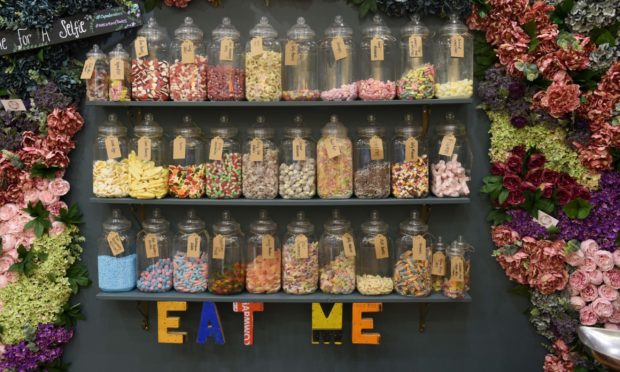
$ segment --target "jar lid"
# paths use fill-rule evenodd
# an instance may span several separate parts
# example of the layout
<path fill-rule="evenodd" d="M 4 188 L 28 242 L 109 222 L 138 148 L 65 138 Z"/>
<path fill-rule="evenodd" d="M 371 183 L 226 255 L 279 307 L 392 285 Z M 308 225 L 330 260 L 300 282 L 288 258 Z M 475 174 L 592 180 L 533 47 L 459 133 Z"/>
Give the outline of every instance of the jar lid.
<path fill-rule="evenodd" d="M 178 27 L 174 32 L 175 38 L 182 40 L 194 40 L 201 41 L 204 35 L 203 31 L 199 27 L 195 25 L 193 19 L 190 17 L 185 17 L 183 24 Z"/>
<path fill-rule="evenodd" d="M 214 137 L 218 136 L 222 138 L 232 138 L 238 136 L 238 129 L 234 127 L 229 126 L 229 119 L 227 115 L 222 115 L 219 120 L 219 126 L 210 128 L 210 134 Z"/>
<path fill-rule="evenodd" d="M 262 209 L 259 212 L 259 218 L 250 224 L 250 232 L 257 234 L 275 234 L 277 229 L 277 225 L 274 221 L 270 219 L 266 210 Z"/>
<path fill-rule="evenodd" d="M 367 38 L 377 36 L 387 36 L 391 37 L 392 35 L 391 31 L 387 25 L 384 22 L 381 16 L 378 15 L 374 15 L 371 21 L 365 25 L 362 31 L 363 36 Z"/>
<path fill-rule="evenodd" d="M 464 34 L 468 33 L 468 29 L 460 20 L 457 14 L 453 13 L 449 15 L 448 21 L 440 28 L 439 33 L 442 36 L 453 34 Z"/>
<path fill-rule="evenodd" d="M 288 30 L 287 35 L 288 39 L 293 40 L 310 40 L 315 38 L 316 34 L 309 25 L 307 25 L 304 17 L 299 17 L 295 25 L 294 25 Z"/>
<path fill-rule="evenodd" d="M 422 219 L 419 216 L 418 211 L 414 210 L 410 213 L 410 218 L 400 223 L 400 229 L 403 234 L 412 235 L 423 234 L 428 232 L 428 225 L 424 223 Z"/>
<path fill-rule="evenodd" d="M 377 125 L 376 117 L 372 114 L 367 116 L 368 126 L 359 127 L 357 132 L 359 136 L 364 137 L 369 137 L 377 135 L 378 136 L 383 136 L 385 132 L 385 128 Z"/>
<path fill-rule="evenodd" d="M 149 218 L 143 221 L 142 225 L 144 230 L 149 233 L 158 233 L 165 232 L 169 229 L 170 223 L 163 216 L 159 208 L 154 208 Z"/>
<path fill-rule="evenodd" d="M 347 135 L 347 128 L 341 123 L 336 115 L 330 115 L 330 121 L 322 128 L 322 132 L 323 136 L 341 136 L 343 137 Z"/>
<path fill-rule="evenodd" d="M 205 230 L 206 226 L 205 222 L 201 219 L 198 216 L 194 209 L 189 209 L 186 215 L 186 219 L 180 222 L 176 225 L 181 233 L 192 233 L 199 232 Z"/>
<path fill-rule="evenodd" d="M 265 38 L 277 38 L 278 34 L 277 32 L 270 24 L 267 17 L 263 16 L 257 24 L 251 29 L 249 33 L 250 37 L 255 37 L 259 36 Z"/>
<path fill-rule="evenodd" d="M 120 122 L 118 120 L 116 114 L 109 114 L 106 121 L 101 124 L 98 128 L 98 133 L 104 135 L 126 136 L 127 132 L 127 128 Z"/>
<path fill-rule="evenodd" d="M 109 218 L 103 223 L 103 227 L 106 232 L 113 231 L 119 232 L 129 230 L 131 227 L 131 222 L 123 216 L 120 210 L 115 208 L 112 212 Z"/>
<path fill-rule="evenodd" d="M 451 133 L 457 135 L 461 135 L 465 134 L 465 128 L 463 124 L 458 120 L 452 112 L 448 112 L 445 116 L 444 122 L 443 122 L 436 126 L 436 133 L 439 135 L 445 135 Z"/>
<path fill-rule="evenodd" d="M 456 241 L 453 241 L 446 251 L 447 254 L 451 256 L 464 256 L 465 252 L 464 248 L 458 244 L 457 243 Z"/>
<path fill-rule="evenodd" d="M 118 43 L 115 48 L 111 51 L 109 53 L 109 57 L 110 59 L 115 58 L 129 59 L 129 53 L 123 48 L 122 44 Z"/>
<path fill-rule="evenodd" d="M 174 132 L 175 136 L 192 137 L 196 137 L 201 135 L 202 133 L 201 129 L 197 126 L 190 115 L 183 115 L 183 121 L 180 127 L 175 127 Z"/>
<path fill-rule="evenodd" d="M 376 210 L 371 211 L 370 219 L 363 223 L 362 222 L 361 228 L 365 235 L 371 235 L 383 233 L 387 233 L 388 229 L 388 224 L 382 221 L 379 216 L 379 212 Z"/>
<path fill-rule="evenodd" d="M 167 41 L 169 37 L 167 32 L 165 28 L 159 25 L 156 20 L 155 17 L 151 17 L 143 27 L 139 29 L 137 35 L 146 37 L 150 41 Z"/>
<path fill-rule="evenodd" d="M 236 233 L 240 230 L 240 226 L 231 216 L 230 211 L 226 210 L 222 212 L 222 220 L 217 223 L 213 225 L 214 234 L 218 234 L 229 235 Z"/>
<path fill-rule="evenodd" d="M 350 37 L 353 35 L 353 31 L 351 27 L 344 23 L 343 17 L 341 15 L 337 15 L 334 19 L 334 21 L 329 27 L 325 29 L 324 34 L 326 38 L 332 38 L 337 36 L 346 37 Z"/>
<path fill-rule="evenodd" d="M 86 54 L 87 58 L 102 59 L 107 59 L 106 55 L 105 54 L 96 43 L 92 47 L 92 49 Z"/>
<path fill-rule="evenodd" d="M 446 246 L 443 240 L 442 236 L 438 236 L 437 239 L 437 240 L 434 246 L 434 251 L 444 251 L 446 250 Z"/>
<path fill-rule="evenodd" d="M 430 33 L 428 28 L 421 20 L 419 14 L 413 14 L 411 21 L 401 28 L 400 32 L 401 38 L 407 38 L 413 35 L 418 35 L 422 37 L 428 37 Z"/>
<path fill-rule="evenodd" d="M 265 119 L 262 115 L 257 117 L 256 122 L 251 127 L 247 129 L 247 133 L 248 137 L 253 138 L 272 138 L 274 135 L 274 129 L 272 128 L 266 127 L 265 123 Z"/>
<path fill-rule="evenodd" d="M 463 250 L 463 252 L 468 253 L 473 252 L 474 250 L 473 246 L 468 243 L 465 241 L 463 236 L 459 235 L 457 239 L 453 242 L 458 248 Z"/>
<path fill-rule="evenodd" d="M 350 229 L 350 222 L 342 217 L 338 209 L 334 209 L 332 212 L 332 216 L 331 219 L 327 220 L 324 225 L 324 229 L 328 232 L 333 233 L 344 233 Z"/>
<path fill-rule="evenodd" d="M 154 116 L 150 113 L 146 113 L 142 122 L 138 125 L 134 127 L 134 132 L 135 136 L 139 137 L 146 136 L 150 136 L 157 137 L 162 136 L 163 132 L 163 128 L 156 122 L 154 120 Z"/>
<path fill-rule="evenodd" d="M 311 235 L 314 231 L 314 225 L 310 221 L 306 219 L 304 211 L 298 211 L 296 215 L 296 219 L 287 225 L 287 231 L 291 234 L 304 234 Z"/>
<path fill-rule="evenodd" d="M 300 115 L 296 115 L 294 119 L 294 127 L 288 127 L 284 129 L 284 136 L 288 138 L 303 137 L 301 138 L 310 137 L 312 133 L 312 129 L 308 127 L 303 126 L 303 117 Z"/>
<path fill-rule="evenodd" d="M 422 135 L 423 130 L 421 126 L 415 123 L 413 115 L 411 113 L 407 113 L 404 118 L 404 121 L 402 126 L 395 128 L 395 135 L 402 137 L 418 137 Z"/>
<path fill-rule="evenodd" d="M 227 37 L 237 40 L 240 38 L 240 33 L 231 22 L 230 17 L 224 17 L 221 24 L 215 28 L 212 32 L 212 39 L 219 39 Z"/>

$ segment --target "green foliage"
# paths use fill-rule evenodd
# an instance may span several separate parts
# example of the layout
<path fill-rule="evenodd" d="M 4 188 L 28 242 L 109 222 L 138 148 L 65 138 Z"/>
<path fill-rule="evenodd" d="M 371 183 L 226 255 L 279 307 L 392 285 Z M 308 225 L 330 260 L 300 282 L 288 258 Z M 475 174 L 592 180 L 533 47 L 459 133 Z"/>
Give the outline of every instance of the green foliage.
<path fill-rule="evenodd" d="M 499 61 L 493 49 L 489 43 L 487 43 L 485 33 L 481 31 L 473 31 L 474 39 L 474 62 L 475 60 L 474 73 L 477 79 L 484 79 L 485 71 Z"/>
<path fill-rule="evenodd" d="M 48 166 L 43 163 L 37 163 L 32 166 L 30 173 L 31 177 L 40 177 L 45 179 L 52 180 L 56 178 L 56 173 L 64 168 L 56 166 Z"/>
<path fill-rule="evenodd" d="M 357 6 L 359 7 L 359 16 L 363 18 L 364 17 L 370 12 L 376 13 L 377 11 L 377 7 L 376 0 L 347 0 L 347 2 L 352 3 Z"/>
<path fill-rule="evenodd" d="M 61 222 L 68 226 L 71 225 L 78 225 L 82 223 L 82 215 L 80 212 L 77 204 L 73 203 L 68 209 L 64 208 L 61 209 L 58 215 L 55 220 Z"/>
<path fill-rule="evenodd" d="M 585 219 L 590 213 L 592 206 L 589 202 L 583 199 L 579 198 L 571 201 L 565 205 L 564 204 L 563 210 L 569 218 L 578 219 Z"/>
<path fill-rule="evenodd" d="M 83 264 L 79 263 L 75 263 L 68 269 L 67 274 L 68 279 L 71 290 L 74 295 L 78 293 L 80 288 L 85 288 L 89 287 L 92 283 L 88 276 L 88 271 L 87 267 Z"/>
<path fill-rule="evenodd" d="M 616 46 L 616 40 L 615 35 L 617 35 L 620 28 L 620 22 L 617 22 L 612 25 L 608 27 L 604 28 L 596 28 L 591 31 L 589 35 L 592 41 L 599 45 L 607 43 L 612 47 Z"/>
<path fill-rule="evenodd" d="M 573 79 L 575 83 L 579 84 L 582 90 L 592 90 L 596 88 L 602 76 L 605 71 L 597 71 L 586 69 L 587 70 L 573 71 L 569 71 L 569 74 Z"/>
<path fill-rule="evenodd" d="M 46 260 L 48 256 L 45 252 L 36 252 L 33 250 L 27 250 L 24 246 L 20 244 L 17 250 L 18 254 L 18 262 L 14 263 L 9 269 L 10 272 L 16 272 L 25 276 L 30 277 L 34 272 L 38 266 L 38 264 Z"/>
<path fill-rule="evenodd" d="M 62 312 L 58 314 L 58 315 L 54 323 L 59 326 L 75 326 L 78 320 L 84 320 L 86 319 L 81 310 L 81 304 L 79 303 L 72 305 L 66 303 L 63 307 Z"/>
<path fill-rule="evenodd" d="M 499 209 L 492 209 L 487 216 L 487 221 L 492 223 L 494 226 L 507 222 L 511 222 L 512 218 L 505 210 Z"/>
<path fill-rule="evenodd" d="M 574 4 L 574 0 L 565 0 L 557 4 L 554 11 L 551 13 L 550 17 L 551 21 L 559 26 L 564 25 L 564 19 L 567 18 Z"/>
<path fill-rule="evenodd" d="M 34 206 L 31 201 L 28 203 L 28 207 L 22 210 L 26 212 L 34 218 L 24 226 L 24 231 L 29 229 L 33 229 L 35 233 L 36 237 L 40 237 L 44 234 L 48 232 L 51 227 L 51 223 L 49 219 L 49 211 L 45 209 L 40 200 Z"/>

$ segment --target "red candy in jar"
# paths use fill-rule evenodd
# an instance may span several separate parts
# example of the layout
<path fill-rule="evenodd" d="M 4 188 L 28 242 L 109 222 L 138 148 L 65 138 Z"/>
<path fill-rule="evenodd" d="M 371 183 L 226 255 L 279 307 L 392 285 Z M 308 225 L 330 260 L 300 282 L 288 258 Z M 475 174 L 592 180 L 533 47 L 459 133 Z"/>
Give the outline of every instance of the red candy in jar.
<path fill-rule="evenodd" d="M 168 49 L 169 39 L 166 29 L 158 25 L 154 17 L 148 20 L 147 24 L 138 31 L 138 36 L 134 42 L 133 55 L 131 65 L 132 99 L 140 101 L 160 101 L 169 99 L 169 76 Z"/>

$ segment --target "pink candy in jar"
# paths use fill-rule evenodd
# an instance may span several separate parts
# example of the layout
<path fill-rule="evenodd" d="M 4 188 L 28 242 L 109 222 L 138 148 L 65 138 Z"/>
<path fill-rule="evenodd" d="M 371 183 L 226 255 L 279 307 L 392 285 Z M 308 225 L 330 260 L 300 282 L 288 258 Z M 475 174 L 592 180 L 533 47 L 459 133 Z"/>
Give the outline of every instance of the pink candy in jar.
<path fill-rule="evenodd" d="M 357 83 L 353 82 L 355 83 L 341 85 L 339 88 L 334 88 L 321 92 L 320 96 L 322 100 L 327 101 L 349 101 L 356 100 L 358 96 L 358 88 Z"/>
<path fill-rule="evenodd" d="M 362 80 L 358 82 L 359 94 L 360 99 L 367 101 L 374 100 L 391 100 L 395 98 L 396 92 L 396 83 L 392 81 L 387 81 L 385 82 L 371 78 L 366 80 Z"/>
<path fill-rule="evenodd" d="M 180 60 L 176 60 L 170 67 L 170 95 L 172 100 L 177 101 L 202 101 L 206 99 L 207 93 L 207 58 L 200 56 L 195 56 L 195 63 L 184 63 Z"/>
<path fill-rule="evenodd" d="M 239 101 L 244 99 L 245 85 L 245 74 L 243 69 L 233 68 L 229 66 L 218 65 L 216 66 L 209 66 L 208 71 L 208 99 L 215 101 Z"/>
<path fill-rule="evenodd" d="M 169 67 L 168 62 L 155 59 L 151 60 L 139 59 L 133 59 L 131 68 L 132 94 L 133 99 L 139 101 L 146 101 L 150 100 L 157 101 L 164 101 L 169 99 Z"/>
<path fill-rule="evenodd" d="M 470 179 L 464 166 L 458 160 L 458 156 L 454 153 L 449 161 L 441 160 L 431 166 L 432 172 L 432 183 L 431 188 L 434 195 L 438 197 L 451 197 L 468 196 L 470 192 L 468 184 Z"/>

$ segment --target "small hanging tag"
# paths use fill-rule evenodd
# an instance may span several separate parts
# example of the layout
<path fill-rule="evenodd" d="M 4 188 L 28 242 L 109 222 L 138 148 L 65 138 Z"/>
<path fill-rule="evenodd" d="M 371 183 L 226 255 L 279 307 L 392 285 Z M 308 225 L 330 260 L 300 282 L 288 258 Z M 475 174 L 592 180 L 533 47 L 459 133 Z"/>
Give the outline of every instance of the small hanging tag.
<path fill-rule="evenodd" d="M 326 143 L 326 147 L 328 158 L 331 159 L 336 157 L 340 155 L 340 148 L 338 142 L 339 141 L 335 138 L 331 137 L 327 139 Z"/>
<path fill-rule="evenodd" d="M 264 259 L 271 259 L 275 257 L 275 240 L 273 236 L 266 234 L 262 236 L 261 253 Z"/>
<path fill-rule="evenodd" d="M 110 79 L 113 80 L 123 80 L 124 78 L 124 67 L 125 67 L 122 59 L 120 58 L 112 58 L 110 62 Z"/>
<path fill-rule="evenodd" d="M 459 282 L 464 282 L 464 262 L 462 257 L 457 256 L 453 256 L 450 260 L 451 272 L 451 279 L 456 281 Z"/>
<path fill-rule="evenodd" d="M 464 58 L 464 38 L 460 35 L 452 35 L 450 41 L 450 49 L 451 57 L 454 58 Z"/>
<path fill-rule="evenodd" d="M 384 59 L 384 40 L 378 37 L 373 37 L 371 40 L 370 46 L 371 50 L 371 61 L 383 61 Z"/>
<path fill-rule="evenodd" d="M 210 160 L 216 160 L 221 161 L 222 159 L 223 148 L 224 142 L 222 138 L 218 136 L 217 136 L 210 140 L 209 159 Z"/>
<path fill-rule="evenodd" d="M 440 251 L 438 251 L 433 254 L 432 259 L 432 269 L 431 275 L 445 276 L 445 262 L 446 258 L 444 253 Z"/>
<path fill-rule="evenodd" d="M 389 257 L 388 242 L 386 237 L 382 234 L 377 234 L 374 239 L 374 243 L 375 253 L 376 259 L 384 259 Z"/>
<path fill-rule="evenodd" d="M 253 56 L 257 55 L 262 54 L 263 50 L 263 38 L 259 36 L 258 36 L 251 39 L 250 44 L 250 54 Z"/>
<path fill-rule="evenodd" d="M 26 111 L 25 105 L 21 99 L 10 99 L 6 100 L 0 100 L 1 103 L 5 110 L 6 111 Z"/>
<path fill-rule="evenodd" d="M 115 136 L 107 136 L 105 139 L 105 146 L 108 160 L 116 159 L 117 158 L 121 157 L 121 151 L 118 138 Z"/>
<path fill-rule="evenodd" d="M 173 144 L 173 159 L 176 160 L 185 159 L 186 155 L 186 141 L 185 137 L 179 135 L 174 139 Z"/>
<path fill-rule="evenodd" d="M 427 249 L 426 240 L 423 236 L 419 235 L 417 235 L 413 237 L 412 255 L 413 260 L 427 260 Z"/>
<path fill-rule="evenodd" d="M 195 63 L 195 48 L 193 42 L 190 40 L 186 40 L 181 43 L 182 62 L 184 64 L 191 64 Z"/>
<path fill-rule="evenodd" d="M 309 254 L 308 249 L 308 238 L 303 234 L 298 234 L 295 238 L 295 250 L 297 258 L 303 259 L 307 259 Z"/>
<path fill-rule="evenodd" d="M 188 236 L 187 245 L 187 249 L 186 253 L 187 257 L 193 258 L 197 258 L 200 257 L 200 247 L 201 239 L 200 235 L 196 234 L 197 233 L 193 233 Z"/>
<path fill-rule="evenodd" d="M 410 137 L 406 140 L 405 149 L 405 161 L 407 162 L 416 161 L 418 157 L 418 142 L 416 138 L 414 137 Z"/>
<path fill-rule="evenodd" d="M 147 258 L 155 258 L 159 257 L 159 250 L 157 236 L 154 234 L 149 234 L 146 234 L 144 239 L 145 245 L 145 249 Z"/>
<path fill-rule="evenodd" d="M 220 42 L 220 52 L 219 57 L 220 61 L 233 61 L 234 49 L 234 41 L 229 37 L 224 37 Z"/>
<path fill-rule="evenodd" d="M 142 136 L 138 141 L 138 152 L 137 156 L 139 160 L 148 161 L 152 160 L 151 159 L 151 155 L 152 145 L 151 139 L 145 136 Z"/>
<path fill-rule="evenodd" d="M 292 147 L 293 153 L 292 151 L 294 161 L 305 161 L 306 159 L 306 142 L 303 138 L 299 137 L 295 137 L 295 138 L 292 143 Z"/>
<path fill-rule="evenodd" d="M 423 57 L 423 50 L 422 37 L 419 35 L 411 35 L 408 41 L 409 57 L 414 58 L 419 58 Z"/>
<path fill-rule="evenodd" d="M 225 257 L 225 237 L 219 234 L 214 237 L 213 241 L 213 245 L 212 258 L 214 259 L 223 260 Z"/>
<path fill-rule="evenodd" d="M 382 140 L 379 136 L 375 135 L 370 139 L 370 143 L 371 160 L 384 160 L 383 142 Z"/>
<path fill-rule="evenodd" d="M 559 222 L 559 220 L 544 212 L 539 210 L 538 213 L 538 217 L 536 220 L 539 224 L 547 229 L 551 227 L 555 227 Z"/>
<path fill-rule="evenodd" d="M 347 58 L 348 55 L 346 46 L 343 38 L 339 36 L 337 36 L 332 39 L 331 43 L 331 47 L 334 57 L 336 61 Z"/>
<path fill-rule="evenodd" d="M 263 160 L 263 143 L 261 139 L 259 138 L 255 138 L 251 141 L 250 148 L 251 146 L 250 153 L 250 161 L 257 161 L 262 162 Z"/>
<path fill-rule="evenodd" d="M 96 59 L 92 57 L 88 58 L 87 59 L 84 63 L 83 69 L 81 73 L 80 79 L 85 80 L 87 80 L 91 78 L 93 74 L 96 62 Z"/>
<path fill-rule="evenodd" d="M 355 257 L 356 255 L 355 245 L 354 240 L 351 234 L 347 233 L 346 233 L 341 236 L 343 244 L 344 252 L 344 253 L 346 257 Z"/>
<path fill-rule="evenodd" d="M 443 137 L 439 151 L 439 155 L 450 157 L 453 155 L 454 150 L 456 143 L 456 137 L 452 134 L 448 134 Z"/>
<path fill-rule="evenodd" d="M 147 56 L 148 54 L 148 45 L 146 37 L 142 36 L 138 36 L 135 41 L 134 44 L 135 53 L 137 58 L 141 58 Z"/>
<path fill-rule="evenodd" d="M 113 256 L 116 256 L 124 252 L 124 247 L 122 241 L 118 232 L 112 231 L 107 234 L 107 241 L 111 252 Z"/>
<path fill-rule="evenodd" d="M 299 45 L 294 41 L 291 40 L 287 42 L 285 49 L 285 65 L 288 66 L 295 66 L 298 64 L 299 58 Z"/>

